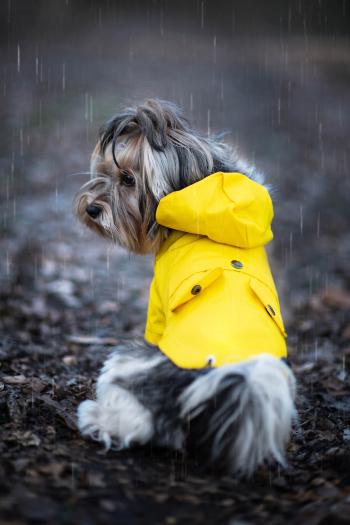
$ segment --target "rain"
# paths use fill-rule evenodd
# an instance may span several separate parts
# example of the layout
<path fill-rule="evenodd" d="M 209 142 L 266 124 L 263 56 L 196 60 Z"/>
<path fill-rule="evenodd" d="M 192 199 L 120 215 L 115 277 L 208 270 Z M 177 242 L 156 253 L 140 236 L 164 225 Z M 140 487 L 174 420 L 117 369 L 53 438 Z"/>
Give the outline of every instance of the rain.
<path fill-rule="evenodd" d="M 69 523 L 261 524 L 304 524 L 347 523 L 349 513 L 350 395 L 350 181 L 349 171 L 350 131 L 350 3 L 346 0 L 192 1 L 140 0 L 8 0 L 0 5 L 2 75 L 0 95 L 1 112 L 0 245 L 0 419 L 1 426 L 0 523 Z M 296 403 L 298 414 L 287 450 L 287 465 L 262 464 L 252 479 L 240 479 L 207 469 L 205 460 L 150 446 L 108 453 L 96 443 L 84 440 L 76 428 L 76 408 L 83 399 L 93 399 L 97 377 L 104 360 L 116 344 L 143 338 L 154 257 L 134 255 L 83 227 L 74 215 L 74 195 L 91 176 L 90 161 L 101 126 L 117 112 L 153 96 L 177 103 L 193 126 L 207 138 L 220 134 L 248 164 L 252 163 L 264 174 L 274 206 L 273 240 L 266 248 L 277 289 L 287 335 L 288 357 L 298 382 Z"/>

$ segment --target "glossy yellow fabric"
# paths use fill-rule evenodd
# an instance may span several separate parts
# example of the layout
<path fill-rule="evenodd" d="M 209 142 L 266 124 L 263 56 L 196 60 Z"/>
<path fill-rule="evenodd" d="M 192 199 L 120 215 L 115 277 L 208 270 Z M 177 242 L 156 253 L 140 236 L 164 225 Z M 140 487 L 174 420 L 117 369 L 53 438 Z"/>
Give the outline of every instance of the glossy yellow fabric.
<path fill-rule="evenodd" d="M 240 173 L 224 173 L 218 172 L 186 188 L 168 195 L 161 200 L 157 209 L 156 218 L 158 223 L 173 230 L 162 246 L 155 259 L 155 272 L 150 291 L 150 299 L 145 334 L 146 341 L 158 346 L 176 365 L 185 368 L 198 368 L 239 362 L 260 353 L 267 352 L 277 357 L 286 357 L 285 333 L 277 294 L 264 247 L 272 238 L 271 223 L 273 216 L 273 207 L 268 191 L 262 186 Z"/>

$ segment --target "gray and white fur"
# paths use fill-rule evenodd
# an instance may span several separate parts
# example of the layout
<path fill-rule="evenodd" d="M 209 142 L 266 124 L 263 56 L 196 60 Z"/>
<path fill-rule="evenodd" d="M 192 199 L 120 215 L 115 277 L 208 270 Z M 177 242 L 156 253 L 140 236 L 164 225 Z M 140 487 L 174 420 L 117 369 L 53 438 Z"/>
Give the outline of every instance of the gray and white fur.
<path fill-rule="evenodd" d="M 294 416 L 295 379 L 289 365 L 269 355 L 262 355 L 238 364 L 231 364 L 220 367 L 191 370 L 178 368 L 155 347 L 145 342 L 134 341 L 120 345 L 105 362 L 97 382 L 96 399 L 82 402 L 78 410 L 78 423 L 82 434 L 102 443 L 108 448 L 124 449 L 136 444 L 152 443 L 198 454 L 203 462 L 225 472 L 237 475 L 251 475 L 263 461 L 275 460 L 281 464 L 285 464 L 284 453 Z M 244 162 L 226 145 L 214 138 L 205 137 L 191 128 L 175 105 L 152 98 L 139 106 L 128 109 L 112 118 L 102 129 L 91 160 L 91 178 L 81 189 L 76 198 L 76 213 L 80 220 L 90 228 L 133 252 L 143 254 L 157 251 L 170 231 L 155 222 L 155 214 L 159 199 L 171 192 L 183 188 L 217 171 L 231 172 L 240 171 L 263 185 L 264 177 Z"/>

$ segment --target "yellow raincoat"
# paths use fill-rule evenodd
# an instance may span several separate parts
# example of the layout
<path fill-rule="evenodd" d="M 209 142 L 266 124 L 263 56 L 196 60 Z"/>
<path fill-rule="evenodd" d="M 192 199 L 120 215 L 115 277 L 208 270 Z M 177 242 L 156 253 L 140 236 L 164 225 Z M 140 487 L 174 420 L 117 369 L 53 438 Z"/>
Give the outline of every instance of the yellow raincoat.
<path fill-rule="evenodd" d="M 174 192 L 161 199 L 156 214 L 156 222 L 173 230 L 156 256 L 154 277 L 151 286 L 145 337 L 149 343 L 156 345 L 178 366 L 184 368 L 198 368 L 239 362 L 258 354 L 266 352 L 278 358 L 286 356 L 285 332 L 277 294 L 264 247 L 272 238 L 271 223 L 273 216 L 273 206 L 268 192 L 264 187 L 239 173 L 227 173 L 217 172 L 179 191 Z"/>

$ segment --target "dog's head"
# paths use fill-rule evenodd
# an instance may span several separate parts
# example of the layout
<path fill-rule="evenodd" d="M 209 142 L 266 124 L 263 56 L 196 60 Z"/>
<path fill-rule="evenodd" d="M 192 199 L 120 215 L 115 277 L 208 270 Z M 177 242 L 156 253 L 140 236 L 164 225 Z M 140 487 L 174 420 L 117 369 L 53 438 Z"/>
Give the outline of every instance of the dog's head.
<path fill-rule="evenodd" d="M 155 212 L 160 199 L 171 192 L 181 189 L 216 171 L 229 171 L 231 157 L 223 145 L 202 135 L 192 129 L 174 104 L 150 98 L 143 104 L 134 108 L 130 108 L 114 117 L 103 126 L 100 132 L 100 136 L 91 158 L 91 178 L 80 190 L 76 197 L 75 206 L 77 215 L 82 222 L 95 231 L 134 252 L 142 254 L 157 250 L 167 235 L 167 230 L 156 223 Z"/>

